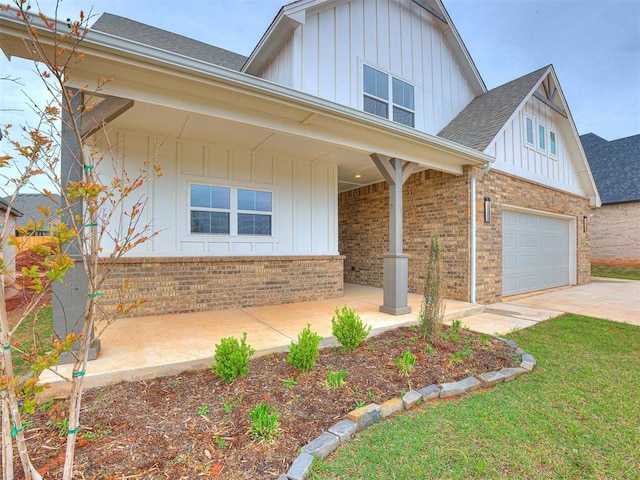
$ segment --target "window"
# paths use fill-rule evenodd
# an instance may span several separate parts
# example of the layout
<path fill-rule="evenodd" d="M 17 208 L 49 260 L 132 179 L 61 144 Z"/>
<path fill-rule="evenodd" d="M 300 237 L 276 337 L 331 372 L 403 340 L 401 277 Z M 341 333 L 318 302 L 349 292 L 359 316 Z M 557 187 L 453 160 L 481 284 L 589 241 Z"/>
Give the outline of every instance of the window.
<path fill-rule="evenodd" d="M 538 126 L 538 148 L 541 150 L 546 150 L 546 131 L 545 126 L 539 123 Z"/>
<path fill-rule="evenodd" d="M 532 118 L 528 117 L 525 116 L 525 142 L 530 145 L 534 145 L 533 132 L 533 122 Z"/>
<path fill-rule="evenodd" d="M 272 192 L 238 189 L 238 234 L 259 235 L 271 235 Z"/>
<path fill-rule="evenodd" d="M 549 130 L 549 151 L 551 155 L 557 155 L 557 142 L 556 135 L 555 131 Z"/>
<path fill-rule="evenodd" d="M 198 233 L 228 235 L 272 235 L 272 192 L 246 189 L 190 184 L 190 233 Z"/>
<path fill-rule="evenodd" d="M 230 188 L 196 185 L 191 186 L 190 198 L 191 212 L 191 233 L 230 234 Z"/>
<path fill-rule="evenodd" d="M 399 79 L 364 64 L 363 77 L 363 103 L 364 111 L 385 118 L 391 119 L 396 122 L 413 127 L 415 123 L 415 113 L 414 90 L 413 86 Z"/>

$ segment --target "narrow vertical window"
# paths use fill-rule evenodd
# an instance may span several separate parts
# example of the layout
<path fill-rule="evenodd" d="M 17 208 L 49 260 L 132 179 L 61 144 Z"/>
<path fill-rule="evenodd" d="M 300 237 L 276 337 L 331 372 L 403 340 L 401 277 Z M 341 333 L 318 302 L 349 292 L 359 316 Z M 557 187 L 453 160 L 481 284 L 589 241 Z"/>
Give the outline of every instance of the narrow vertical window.
<path fill-rule="evenodd" d="M 550 129 L 549 134 L 549 151 L 551 155 L 557 155 L 557 144 L 556 133 Z"/>
<path fill-rule="evenodd" d="M 364 111 L 386 118 L 389 118 L 389 106 L 388 104 L 389 96 L 388 75 L 364 64 L 364 89 Z"/>
<path fill-rule="evenodd" d="M 546 130 L 543 124 L 538 124 L 538 146 L 540 150 L 546 150 Z"/>
<path fill-rule="evenodd" d="M 534 145 L 533 134 L 533 120 L 529 117 L 525 117 L 525 142 L 530 145 Z"/>

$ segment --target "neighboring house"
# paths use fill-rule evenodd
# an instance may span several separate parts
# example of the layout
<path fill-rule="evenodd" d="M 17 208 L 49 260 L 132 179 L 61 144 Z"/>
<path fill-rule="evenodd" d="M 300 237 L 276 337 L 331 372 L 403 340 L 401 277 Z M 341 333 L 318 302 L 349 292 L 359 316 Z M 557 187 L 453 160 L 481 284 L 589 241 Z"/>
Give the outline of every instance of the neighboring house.
<path fill-rule="evenodd" d="M 55 212 L 59 208 L 60 196 L 54 193 L 51 198 L 43 194 L 30 193 L 28 194 L 19 194 L 14 201 L 15 208 L 22 212 L 22 216 L 17 219 L 15 234 L 19 236 L 47 237 L 51 234 L 49 228 L 52 222 L 58 221 L 58 217 L 54 215 L 47 218 L 39 208 L 50 208 L 51 212 Z M 3 202 L 8 202 L 11 197 L 5 197 Z M 31 223 L 32 228 L 26 228 Z"/>
<path fill-rule="evenodd" d="M 0 213 L 2 220 L 2 222 L 7 221 L 8 225 L 6 230 L 7 234 L 3 240 L 2 251 L 2 259 L 5 264 L 4 273 L 8 274 L 9 278 L 5 278 L 4 280 L 6 284 L 12 283 L 15 271 L 15 258 L 16 254 L 14 246 L 9 244 L 9 234 L 15 230 L 15 225 L 19 220 L 23 213 L 16 208 L 11 208 L 8 218 L 6 214 L 9 207 L 9 204 L 4 200 L 0 198 Z"/>
<path fill-rule="evenodd" d="M 163 177 L 145 187 L 148 198 L 146 218 L 160 234 L 115 265 L 112 285 L 105 290 L 104 303 L 117 302 L 117 289 L 123 278 L 133 281 L 134 296 L 148 299 L 136 315 L 229 308 L 339 297 L 346 282 L 385 287 L 383 312 L 407 313 L 407 291 L 421 292 L 431 235 L 440 234 L 447 298 L 490 303 L 510 295 L 564 285 L 582 284 L 589 280 L 590 234 L 583 221 L 600 201 L 567 104 L 553 66 L 547 66 L 489 92 L 440 0 L 301 0 L 283 7 L 249 58 L 107 13 L 98 19 L 83 46 L 86 60 L 76 65 L 70 87 L 95 86 L 100 77 L 116 78 L 101 88 L 101 103 L 81 117 L 86 142 L 134 170 L 148 160 L 159 139 Z M 7 55 L 27 56 L 18 22 L 11 14 L 0 12 L 0 45 Z M 96 127 L 109 122 L 109 143 Z M 63 152 L 63 162 L 73 162 L 73 154 Z"/>
<path fill-rule="evenodd" d="M 608 141 L 590 132 L 580 137 L 602 200 L 602 207 L 593 209 L 591 217 L 592 264 L 640 266 L 640 134 L 615 140 Z"/>

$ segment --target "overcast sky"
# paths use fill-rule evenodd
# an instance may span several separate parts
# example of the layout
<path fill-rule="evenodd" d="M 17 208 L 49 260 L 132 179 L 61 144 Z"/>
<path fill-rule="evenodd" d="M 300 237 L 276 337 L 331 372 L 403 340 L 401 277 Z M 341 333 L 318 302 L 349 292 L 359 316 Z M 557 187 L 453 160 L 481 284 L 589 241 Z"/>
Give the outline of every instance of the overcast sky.
<path fill-rule="evenodd" d="M 640 134 L 640 0 L 444 0 L 445 5 L 488 88 L 493 88 L 548 64 L 553 63 L 580 134 L 593 132 L 609 140 Z M 93 6 L 93 14 L 107 11 L 243 54 L 249 54 L 286 0 L 191 0 L 187 2 L 168 0 L 62 0 L 59 18 L 76 17 L 80 9 L 87 11 Z M 0 124 L 21 122 L 22 113 L 2 111 L 8 109 L 24 109 L 24 102 L 15 85 L 0 81 Z M 29 73 L 31 69 L 27 62 L 15 59 L 10 62 L 0 55 L 0 77 L 9 76 L 21 78 L 31 94 L 36 95 Z M 41 9 L 47 13 L 53 12 L 54 0 L 40 0 Z"/>

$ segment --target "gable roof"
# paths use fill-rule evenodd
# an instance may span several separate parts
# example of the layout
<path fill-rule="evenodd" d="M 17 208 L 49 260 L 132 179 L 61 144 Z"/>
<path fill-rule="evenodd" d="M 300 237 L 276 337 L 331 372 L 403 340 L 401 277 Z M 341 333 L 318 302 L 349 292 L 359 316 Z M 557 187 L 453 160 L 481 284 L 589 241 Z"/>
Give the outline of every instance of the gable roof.
<path fill-rule="evenodd" d="M 640 201 L 640 134 L 615 140 L 608 141 L 592 133 L 579 136 L 602 199 L 602 204 L 609 204 Z"/>
<path fill-rule="evenodd" d="M 46 195 L 33 193 L 34 194 L 19 194 L 14 201 L 14 208 L 12 208 L 12 213 L 18 211 L 20 218 L 16 220 L 16 226 L 24 227 L 29 221 L 38 221 L 42 219 L 46 220 L 43 215 L 38 209 L 38 207 L 50 207 L 54 212 L 58 209 L 60 202 L 60 196 L 56 194 L 52 194 L 53 200 Z M 10 196 L 0 199 L 0 204 L 5 204 L 12 198 Z M 45 223 L 45 230 L 52 221 L 59 221 L 55 218 L 50 218 Z"/>
<path fill-rule="evenodd" d="M 170 32 L 109 13 L 103 13 L 96 22 L 92 25 L 91 29 L 96 30 L 150 46 L 223 67 L 239 71 L 246 60 L 245 56 Z"/>
<path fill-rule="evenodd" d="M 477 97 L 446 126 L 441 131 L 438 136 L 483 152 L 514 113 L 529 95 L 540 81 L 547 73 L 551 66 L 549 65 L 493 89 Z"/>
<path fill-rule="evenodd" d="M 253 75 L 259 75 L 264 67 L 290 38 L 296 28 L 305 23 L 308 11 L 314 12 L 324 8 L 331 8 L 340 3 L 346 3 L 348 0 L 296 0 L 282 7 L 258 43 L 242 68 L 243 72 Z M 476 66 L 441 0 L 408 0 L 428 12 L 435 17 L 444 37 L 450 45 L 454 55 L 458 60 L 467 80 L 477 96 L 486 92 L 486 86 Z"/>

